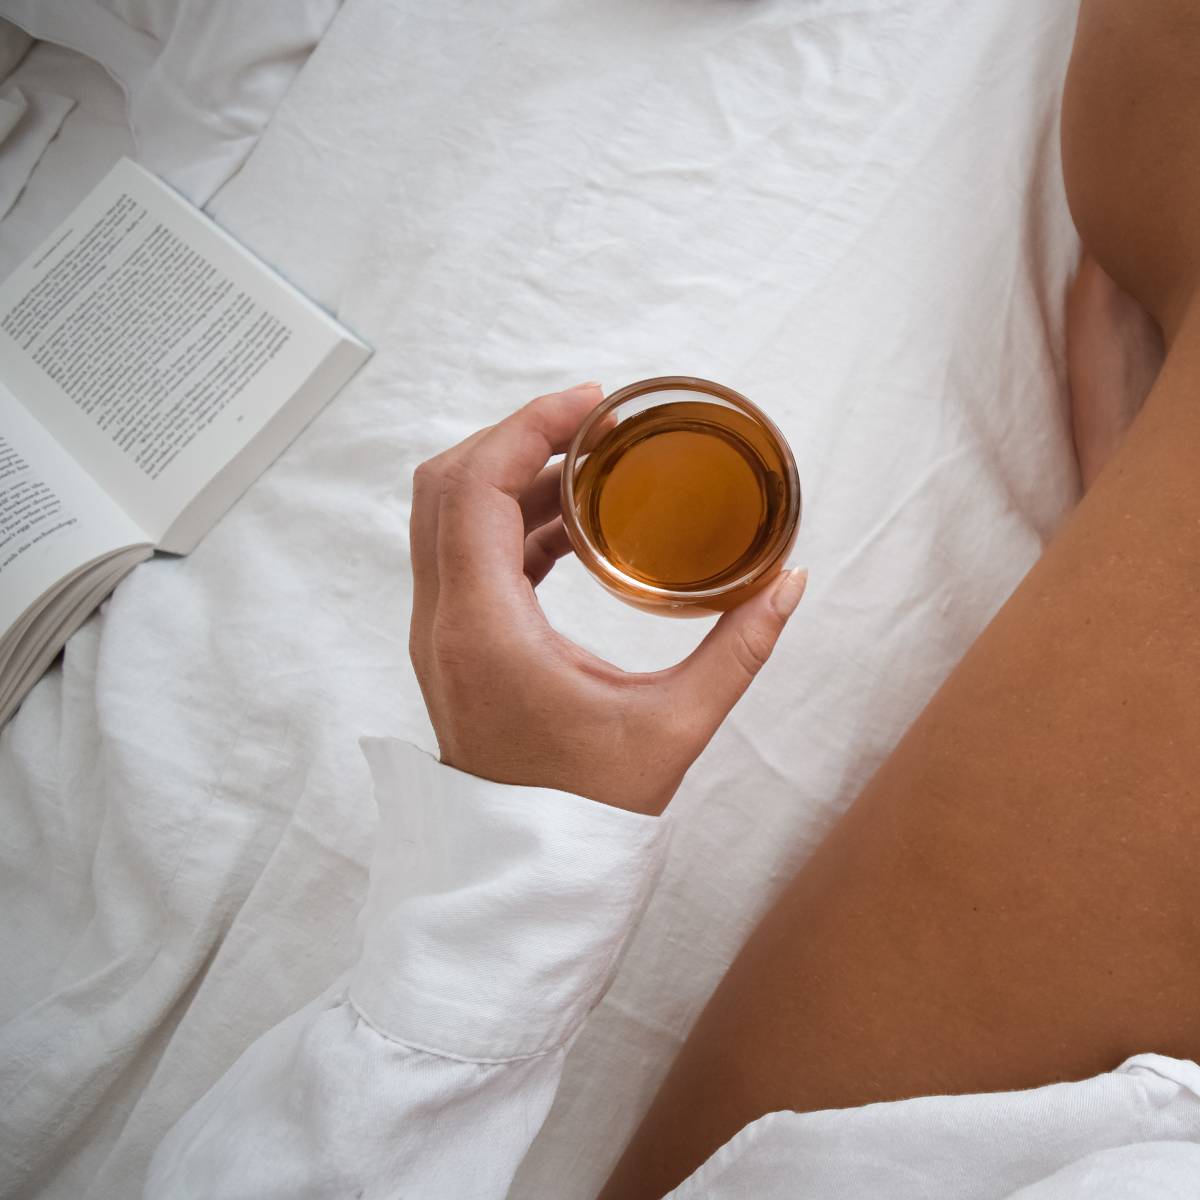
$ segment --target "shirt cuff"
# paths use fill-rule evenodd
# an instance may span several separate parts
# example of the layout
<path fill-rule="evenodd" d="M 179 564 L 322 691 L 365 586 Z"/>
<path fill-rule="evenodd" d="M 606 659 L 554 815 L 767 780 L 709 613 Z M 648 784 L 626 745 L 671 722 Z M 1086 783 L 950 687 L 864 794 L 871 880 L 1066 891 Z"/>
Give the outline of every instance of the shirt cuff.
<path fill-rule="evenodd" d="M 499 1061 L 542 1054 L 568 1042 L 610 983 L 622 948 L 649 899 L 665 858 L 668 818 L 638 814 L 551 789 L 498 784 L 452 769 L 403 741 L 366 737 L 360 742 L 373 776 L 381 820 L 363 916 L 363 952 L 349 979 L 349 1000 L 381 1034 L 414 1047 L 475 1061 Z"/>

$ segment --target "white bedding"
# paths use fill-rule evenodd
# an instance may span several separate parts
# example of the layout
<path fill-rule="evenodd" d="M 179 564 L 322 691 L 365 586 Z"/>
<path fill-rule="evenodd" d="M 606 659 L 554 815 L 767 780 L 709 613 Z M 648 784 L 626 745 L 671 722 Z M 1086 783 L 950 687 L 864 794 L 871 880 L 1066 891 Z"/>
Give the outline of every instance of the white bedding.
<path fill-rule="evenodd" d="M 60 129 L 23 183 L 14 206 L 0 223 L 0 278 L 6 277 L 70 211 L 122 155 L 134 155 L 134 146 L 120 86 L 95 61 L 67 48 L 39 41 L 7 80 L 9 84 L 30 93 L 41 93 L 74 101 Z M 8 170 L 7 147 L 0 143 L 0 171 Z"/>
<path fill-rule="evenodd" d="M 251 1038 L 320 991 L 350 959 L 376 817 L 356 739 L 365 732 L 432 740 L 406 654 L 408 480 L 415 463 L 536 393 L 594 377 L 611 389 L 644 375 L 683 371 L 728 382 L 769 409 L 796 448 L 807 507 L 795 559 L 811 567 L 810 591 L 770 665 L 684 784 L 668 872 L 611 991 L 572 1052 L 560 1097 L 512 1195 L 582 1200 L 595 1192 L 699 1009 L 754 922 L 1035 558 L 1078 493 L 1064 406 L 1061 312 L 1076 249 L 1057 164 L 1057 103 L 1077 6 L 1007 0 L 763 0 L 755 6 L 687 0 L 516 0 L 503 6 L 348 0 L 241 170 L 208 206 L 216 218 L 377 347 L 374 360 L 189 557 L 142 565 L 77 637 L 0 738 L 0 1194 L 80 1198 L 135 1196 L 152 1146 Z M 680 656 L 704 630 L 623 609 L 567 561 L 542 588 L 558 626 L 625 666 L 654 667 Z"/>
<path fill-rule="evenodd" d="M 0 18 L 6 18 L 36 38 L 80 53 L 99 63 L 123 91 L 130 133 L 142 162 L 195 202 L 204 203 L 242 164 L 297 72 L 337 11 L 340 0 L 204 0 L 0 0 Z"/>
<path fill-rule="evenodd" d="M 204 203 L 244 162 L 298 71 L 332 19 L 342 0 L 262 0 L 250 6 L 238 0 L 0 0 L 0 94 L 19 88 L 31 108 L 68 106 L 67 116 L 53 142 L 14 147 L 20 127 L 7 139 L 0 127 L 0 279 L 7 275 L 70 211 L 123 154 L 136 158 L 196 203 Z M 20 198 L 10 214 L 7 205 L 13 194 Z M 37 40 L 22 59 L 31 34 Z"/>

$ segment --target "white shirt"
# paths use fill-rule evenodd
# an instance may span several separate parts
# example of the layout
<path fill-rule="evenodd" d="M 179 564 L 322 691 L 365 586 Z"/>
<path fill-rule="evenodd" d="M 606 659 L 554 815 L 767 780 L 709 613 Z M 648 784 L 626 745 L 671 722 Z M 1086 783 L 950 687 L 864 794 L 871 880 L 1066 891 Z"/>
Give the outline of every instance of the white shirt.
<path fill-rule="evenodd" d="M 356 965 L 322 995 L 258 1039 L 171 1131 L 151 1162 L 145 1197 L 266 1200 L 307 1198 L 501 1200 L 549 1108 L 569 1045 L 616 972 L 621 949 L 643 910 L 664 861 L 669 818 L 645 817 L 551 790 L 493 784 L 452 770 L 402 742 L 375 738 L 362 743 L 375 780 L 381 819 Z M 1023 1200 L 1200 1195 L 1200 1066 L 1145 1054 L 1096 1080 L 991 1096 L 931 1097 L 827 1113 L 773 1113 L 746 1127 L 671 1195 L 679 1200 L 697 1197 L 1019 1197 Z"/>

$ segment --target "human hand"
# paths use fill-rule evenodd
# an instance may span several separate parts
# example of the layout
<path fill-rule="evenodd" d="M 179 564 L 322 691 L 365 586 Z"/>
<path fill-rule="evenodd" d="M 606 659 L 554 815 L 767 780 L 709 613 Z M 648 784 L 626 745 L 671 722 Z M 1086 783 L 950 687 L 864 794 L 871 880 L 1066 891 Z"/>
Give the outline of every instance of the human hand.
<path fill-rule="evenodd" d="M 661 813 L 690 766 L 768 657 L 806 585 L 806 572 L 792 571 L 720 618 L 691 656 L 673 667 L 653 673 L 628 673 L 584 650 L 550 628 L 533 590 L 570 546 L 560 515 L 560 467 L 546 465 L 552 455 L 564 452 L 582 421 L 603 396 L 597 385 L 582 385 L 538 399 L 416 468 L 410 528 L 415 590 L 409 649 L 445 764 L 499 782 L 561 789 L 636 812 Z"/>

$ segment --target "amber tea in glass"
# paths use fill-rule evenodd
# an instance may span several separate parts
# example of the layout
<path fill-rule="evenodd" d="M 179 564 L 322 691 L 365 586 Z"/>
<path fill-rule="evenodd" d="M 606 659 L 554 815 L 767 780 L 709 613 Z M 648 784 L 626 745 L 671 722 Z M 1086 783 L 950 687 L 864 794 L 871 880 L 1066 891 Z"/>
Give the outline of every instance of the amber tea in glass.
<path fill-rule="evenodd" d="M 776 578 L 795 539 L 800 517 L 800 493 L 794 460 L 781 434 L 759 409 L 730 388 L 692 377 L 664 377 L 635 384 L 613 394 L 592 413 L 577 437 L 564 463 L 563 519 L 579 557 L 608 589 L 634 605 L 673 615 L 700 615 L 733 607 Z"/>

